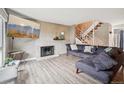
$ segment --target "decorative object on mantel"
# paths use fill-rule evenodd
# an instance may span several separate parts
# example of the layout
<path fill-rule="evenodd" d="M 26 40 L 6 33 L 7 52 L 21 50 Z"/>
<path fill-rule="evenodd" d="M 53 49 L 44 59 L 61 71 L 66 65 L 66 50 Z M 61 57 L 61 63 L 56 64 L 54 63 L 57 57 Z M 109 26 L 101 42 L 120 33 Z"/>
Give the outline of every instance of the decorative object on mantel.
<path fill-rule="evenodd" d="M 64 32 L 60 32 L 60 34 L 59 35 L 54 37 L 53 40 L 65 40 L 65 33 Z"/>

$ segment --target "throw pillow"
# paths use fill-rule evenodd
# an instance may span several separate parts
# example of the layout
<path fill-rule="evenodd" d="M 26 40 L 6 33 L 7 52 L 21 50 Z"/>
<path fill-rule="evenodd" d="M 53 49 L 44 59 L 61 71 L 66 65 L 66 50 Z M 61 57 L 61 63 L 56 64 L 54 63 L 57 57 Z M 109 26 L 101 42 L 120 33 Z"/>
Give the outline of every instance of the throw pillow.
<path fill-rule="evenodd" d="M 110 57 L 109 55 L 104 52 L 101 53 L 94 58 L 93 61 L 97 71 L 106 70 L 111 68 L 115 65 L 117 65 L 117 62 Z"/>
<path fill-rule="evenodd" d="M 111 48 L 106 48 L 103 50 L 107 53 L 111 51 L 113 49 Z"/>
<path fill-rule="evenodd" d="M 93 53 L 92 50 L 92 46 L 85 46 L 84 51 L 84 52 L 89 53 Z"/>
<path fill-rule="evenodd" d="M 77 46 L 73 44 L 74 45 L 69 45 L 71 46 L 71 50 L 78 50 Z"/>

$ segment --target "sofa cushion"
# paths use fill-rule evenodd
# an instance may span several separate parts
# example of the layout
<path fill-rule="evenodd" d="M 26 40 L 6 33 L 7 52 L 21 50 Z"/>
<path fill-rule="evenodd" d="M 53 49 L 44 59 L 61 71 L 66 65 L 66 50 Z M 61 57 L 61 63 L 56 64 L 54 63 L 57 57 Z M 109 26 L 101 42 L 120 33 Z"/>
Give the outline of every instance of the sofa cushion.
<path fill-rule="evenodd" d="M 82 62 L 87 64 L 90 65 L 94 66 L 95 67 L 94 63 L 92 62 L 93 58 L 97 55 L 91 55 L 93 56 L 86 57 L 82 59 L 81 59 L 77 62 Z"/>
<path fill-rule="evenodd" d="M 110 79 L 109 77 L 112 75 L 112 71 L 96 71 L 96 69 L 93 63 L 94 62 L 89 61 L 85 61 L 85 59 L 81 60 L 80 59 L 77 63 L 76 61 L 76 68 L 80 69 L 80 71 L 85 73 L 89 75 L 95 79 L 98 80 L 103 83 L 108 83 Z M 88 60 L 89 60 L 89 59 L 88 58 Z"/>
<path fill-rule="evenodd" d="M 86 58 L 90 56 L 91 56 L 91 54 L 83 53 L 82 51 L 76 50 L 71 50 L 73 51 L 68 51 L 68 53 L 74 56 L 76 56 L 82 58 Z"/>
<path fill-rule="evenodd" d="M 98 47 L 96 51 L 95 50 L 95 54 L 98 54 L 104 51 L 104 48 L 102 47 Z"/>
<path fill-rule="evenodd" d="M 109 56 L 109 55 L 104 52 L 101 53 L 94 58 L 93 61 L 95 65 L 97 71 L 110 69 L 111 68 L 118 63 Z"/>

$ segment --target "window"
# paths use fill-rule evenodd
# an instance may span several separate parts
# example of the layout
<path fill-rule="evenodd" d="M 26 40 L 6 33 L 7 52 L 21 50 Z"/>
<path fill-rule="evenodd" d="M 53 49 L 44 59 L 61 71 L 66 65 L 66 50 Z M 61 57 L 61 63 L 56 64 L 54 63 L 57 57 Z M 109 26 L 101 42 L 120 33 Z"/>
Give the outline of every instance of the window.
<path fill-rule="evenodd" d="M 5 39 L 6 35 L 6 26 L 5 28 L 7 20 L 8 16 L 8 15 L 5 10 L 6 9 L 0 8 L 0 67 L 3 66 L 6 55 L 6 37 Z"/>
<path fill-rule="evenodd" d="M 3 52 L 3 28 L 2 19 L 0 17 L 0 68 L 2 65 L 2 58 L 3 54 L 2 56 Z"/>

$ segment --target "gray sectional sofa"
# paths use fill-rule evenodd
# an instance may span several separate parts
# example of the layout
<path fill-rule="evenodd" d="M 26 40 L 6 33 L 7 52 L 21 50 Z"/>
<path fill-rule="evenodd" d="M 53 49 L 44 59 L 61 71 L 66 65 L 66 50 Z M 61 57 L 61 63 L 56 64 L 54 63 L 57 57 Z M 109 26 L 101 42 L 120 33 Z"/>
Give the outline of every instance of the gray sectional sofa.
<path fill-rule="evenodd" d="M 75 65 L 77 70 L 76 69 L 76 73 L 84 72 L 85 73 L 98 80 L 102 83 L 110 83 L 122 64 L 123 61 L 124 63 L 124 54 L 122 50 L 123 49 L 113 47 L 110 51 L 106 52 L 105 53 L 105 48 L 106 48 L 108 47 L 98 46 L 100 47 L 96 46 L 93 46 L 92 51 L 94 53 L 85 53 L 84 51 L 84 47 L 88 45 L 77 45 L 78 49 L 79 50 L 71 50 L 70 44 L 66 44 L 67 48 L 67 55 L 71 55 L 80 57 L 80 60 L 77 61 Z"/>
<path fill-rule="evenodd" d="M 77 44 L 77 46 L 78 50 L 71 50 L 71 48 L 70 44 L 66 44 L 67 51 L 67 55 L 72 55 L 77 56 L 81 58 L 85 58 L 91 56 L 99 54 L 101 52 L 106 48 L 108 47 L 102 46 L 97 47 L 99 46 L 93 46 L 92 50 L 90 50 L 94 53 L 88 53 L 86 52 L 85 54 L 84 50 L 85 46 L 92 46 L 90 45 L 81 45 Z"/>
<path fill-rule="evenodd" d="M 76 45 L 78 49 L 79 50 L 71 50 L 71 48 L 70 44 L 66 44 L 67 54 L 67 55 L 71 55 L 79 57 L 82 59 L 83 58 L 87 58 L 88 57 L 97 55 L 103 51 L 104 51 L 105 48 L 107 48 L 107 46 L 92 46 L 94 48 L 91 49 L 92 53 L 84 52 L 84 50 L 85 46 L 90 46 L 92 45 L 84 45 L 80 44 L 82 45 L 78 44 Z"/>

